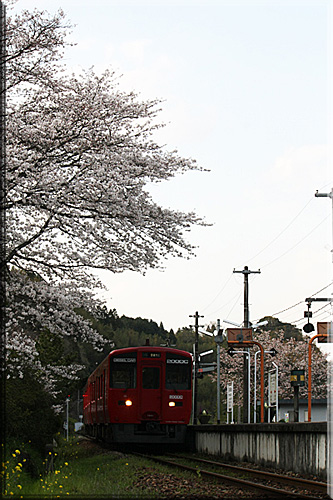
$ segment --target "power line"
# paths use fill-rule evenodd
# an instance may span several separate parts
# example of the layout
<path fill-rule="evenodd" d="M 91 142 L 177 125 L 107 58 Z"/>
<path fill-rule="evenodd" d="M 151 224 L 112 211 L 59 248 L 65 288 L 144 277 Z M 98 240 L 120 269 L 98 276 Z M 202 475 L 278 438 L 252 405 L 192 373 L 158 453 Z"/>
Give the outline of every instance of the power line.
<path fill-rule="evenodd" d="M 281 311 L 272 314 L 269 316 L 273 317 L 283 313 L 296 307 L 299 305 L 304 303 L 304 300 L 301 301 Z M 332 286 L 333 282 L 330 283 L 318 291 L 309 296 L 312 297 L 313 297 L 324 290 Z M 260 319 L 258 319 L 254 321 L 258 321 Z"/>
<path fill-rule="evenodd" d="M 253 260 L 262 253 L 278 239 L 293 223 L 305 209 L 313 200 L 313 198 L 310 198 L 309 200 L 296 216 L 292 219 L 282 231 L 275 237 L 261 250 L 255 255 L 251 258 L 246 260 L 249 262 Z"/>
<path fill-rule="evenodd" d="M 210 306 L 210 305 L 214 303 L 217 298 L 218 298 L 225 288 L 229 282 L 231 278 L 233 275 L 233 273 L 231 273 L 228 279 L 223 286 L 219 291 L 215 297 L 206 307 L 202 309 L 202 312 L 206 311 Z M 218 311 L 220 309 L 219 307 Z"/>
<path fill-rule="evenodd" d="M 320 311 L 321 311 L 325 308 L 331 305 L 329 302 L 325 304 L 316 311 L 313 312 L 313 317 L 316 317 Z M 289 322 L 292 324 L 298 323 L 304 321 L 304 317 L 301 318 L 295 321 Z M 320 315 L 322 314 L 324 313 L 320 313 Z M 323 312 L 326 313 L 326 311 Z"/>
<path fill-rule="evenodd" d="M 266 264 L 261 266 L 263 268 L 267 267 L 281 258 L 291 251 L 301 243 L 307 238 L 322 224 L 330 217 L 328 216 L 326 216 L 320 223 L 313 228 L 310 232 L 294 245 L 285 252 L 270 262 Z"/>

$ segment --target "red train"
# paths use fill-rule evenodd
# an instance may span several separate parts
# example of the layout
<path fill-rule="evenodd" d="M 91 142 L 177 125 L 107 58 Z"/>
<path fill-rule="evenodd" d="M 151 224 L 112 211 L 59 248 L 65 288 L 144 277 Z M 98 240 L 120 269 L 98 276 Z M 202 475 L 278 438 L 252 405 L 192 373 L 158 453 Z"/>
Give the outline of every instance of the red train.
<path fill-rule="evenodd" d="M 83 410 L 85 429 L 87 434 L 109 442 L 120 443 L 173 443 L 177 444 L 185 442 L 186 427 L 190 419 L 192 403 L 192 356 L 189 352 L 166 347 L 155 347 L 147 345 L 140 347 L 132 347 L 113 350 L 95 370 L 88 379 L 83 400 Z"/>

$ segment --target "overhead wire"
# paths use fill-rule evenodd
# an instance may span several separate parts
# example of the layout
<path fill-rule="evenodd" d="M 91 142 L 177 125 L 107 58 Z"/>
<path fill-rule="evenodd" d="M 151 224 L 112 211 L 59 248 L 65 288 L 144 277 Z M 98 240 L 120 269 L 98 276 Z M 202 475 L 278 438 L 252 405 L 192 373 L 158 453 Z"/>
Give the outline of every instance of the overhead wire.
<path fill-rule="evenodd" d="M 223 286 L 219 291 L 215 297 L 207 306 L 200 310 L 203 312 L 207 310 L 215 301 L 220 295 L 223 291 L 229 282 L 233 275 L 232 272 L 229 277 Z"/>
<path fill-rule="evenodd" d="M 283 310 L 276 312 L 268 316 L 274 317 L 287 311 L 292 309 L 305 302 L 305 300 L 303 300 L 299 302 L 288 307 Z M 333 285 L 333 282 L 330 282 L 329 284 L 322 288 L 318 291 L 309 296 L 309 298 L 313 297 L 319 293 L 320 293 L 326 289 Z M 258 319 L 254 321 L 258 321 L 260 319 Z M 297 320 L 296 322 L 299 321 L 301 320 Z M 296 323 L 295 322 L 291 322 L 294 323 Z M 330 303 L 326 304 L 327 305 Z"/>
<path fill-rule="evenodd" d="M 241 293 L 239 293 L 235 302 L 233 306 L 226 317 L 226 319 L 228 319 L 231 313 L 235 307 L 242 293 L 242 291 L 239 292 Z"/>
<path fill-rule="evenodd" d="M 281 231 L 261 250 L 255 255 L 246 262 L 250 262 L 256 258 L 257 256 L 261 254 L 277 240 L 297 219 L 314 199 L 312 196 L 308 201 L 292 220 Z M 327 216 L 317 225 L 305 236 L 298 242 L 281 255 L 270 262 L 260 267 L 264 268 L 272 264 L 278 260 L 291 251 L 308 237 L 322 224 L 326 221 L 329 216 Z M 232 273 L 212 301 L 207 304 L 202 310 L 203 312 L 207 310 L 216 300 L 221 294 L 229 283 L 233 273 Z M 279 312 L 274 314 L 280 314 L 301 304 L 304 301 L 302 301 Z M 321 187 L 319 190 L 323 189 L 330 184 L 329 183 Z M 212 314 L 225 306 L 221 306 L 216 310 L 211 313 Z"/>
<path fill-rule="evenodd" d="M 327 307 L 331 305 L 329 302 L 328 302 L 321 307 L 315 311 L 313 313 L 312 317 L 317 317 L 319 312 L 326 308 Z M 300 322 L 304 321 L 305 318 L 303 317 L 295 321 L 292 321 L 291 324 L 296 324 Z M 320 313 L 321 316 L 324 313 Z M 326 311 L 323 312 L 326 313 Z"/>
<path fill-rule="evenodd" d="M 278 239 L 294 222 L 301 214 L 306 208 L 313 200 L 313 196 L 311 198 L 300 211 L 287 225 L 284 229 L 280 231 L 280 233 L 276 236 L 261 250 L 255 255 L 251 258 L 247 260 L 247 262 L 251 262 L 253 260 L 262 253 Z"/>
<path fill-rule="evenodd" d="M 279 256 L 268 263 L 261 266 L 261 268 L 265 268 L 278 260 L 283 257 L 288 253 L 298 246 L 300 244 L 307 238 L 322 224 L 331 216 L 328 215 L 318 224 L 305 236 L 294 245 L 285 252 Z"/>

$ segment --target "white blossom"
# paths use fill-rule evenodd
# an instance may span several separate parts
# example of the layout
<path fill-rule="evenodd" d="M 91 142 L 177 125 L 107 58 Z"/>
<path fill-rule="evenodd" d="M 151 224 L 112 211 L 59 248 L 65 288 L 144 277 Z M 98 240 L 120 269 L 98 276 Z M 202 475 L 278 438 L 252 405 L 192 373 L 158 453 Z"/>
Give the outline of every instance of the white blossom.
<path fill-rule="evenodd" d="M 74 377 L 80 367 L 42 367 L 36 349 L 36 336 L 41 327 L 57 335 L 87 342 L 100 349 L 104 339 L 89 324 L 73 311 L 80 306 L 92 312 L 98 305 L 94 293 L 101 285 L 92 272 L 96 269 L 106 269 L 115 273 L 127 270 L 144 272 L 149 268 L 159 267 L 168 255 L 187 257 L 193 255 L 194 249 L 184 236 L 193 224 L 206 224 L 197 215 L 164 208 L 155 203 L 146 189 L 149 183 L 167 180 L 180 173 L 199 168 L 194 160 L 182 158 L 176 151 L 169 152 L 153 140 L 154 131 L 163 125 L 156 121 L 161 100 L 141 101 L 136 94 L 119 91 L 117 76 L 111 70 L 97 76 L 92 68 L 77 75 L 66 76 L 62 55 L 70 28 L 61 10 L 54 16 L 36 10 L 7 18 L 7 186 L 6 209 L 7 242 L 6 265 L 8 270 L 7 299 L 7 360 L 8 376 L 23 373 L 24 365 L 33 366 L 43 374 L 45 385 L 52 392 L 57 377 Z"/>

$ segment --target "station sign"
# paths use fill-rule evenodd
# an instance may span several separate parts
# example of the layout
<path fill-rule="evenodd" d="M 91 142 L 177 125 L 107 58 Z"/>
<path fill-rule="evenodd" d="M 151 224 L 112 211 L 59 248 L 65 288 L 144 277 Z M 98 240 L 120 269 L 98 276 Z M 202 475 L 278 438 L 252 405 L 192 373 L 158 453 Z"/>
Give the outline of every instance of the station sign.
<path fill-rule="evenodd" d="M 318 335 L 323 335 L 322 337 L 318 337 L 318 342 L 321 343 L 326 343 L 332 341 L 333 333 L 333 322 L 317 322 L 317 331 Z M 330 335 L 330 339 L 329 341 L 329 337 Z"/>
<path fill-rule="evenodd" d="M 227 412 L 231 412 L 233 408 L 233 383 L 228 385 L 227 386 Z"/>
<path fill-rule="evenodd" d="M 276 371 L 272 372 L 269 372 L 268 377 L 269 375 L 269 381 L 268 406 L 276 406 L 277 404 L 278 383 L 277 379 L 277 375 Z"/>
<path fill-rule="evenodd" d="M 244 341 L 253 341 L 253 336 L 252 338 L 253 333 L 252 328 L 227 328 L 226 330 L 228 343 L 229 342 L 238 342 L 240 343 Z"/>

